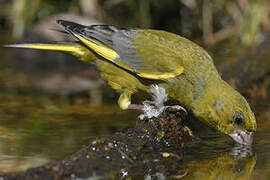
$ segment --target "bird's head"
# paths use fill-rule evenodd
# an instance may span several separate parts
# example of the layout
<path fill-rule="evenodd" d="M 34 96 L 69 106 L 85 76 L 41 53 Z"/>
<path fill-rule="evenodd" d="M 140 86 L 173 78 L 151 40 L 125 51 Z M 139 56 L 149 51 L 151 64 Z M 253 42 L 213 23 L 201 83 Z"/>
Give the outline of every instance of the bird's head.
<path fill-rule="evenodd" d="M 239 93 L 227 84 L 226 82 L 222 81 L 222 83 L 217 86 L 213 89 L 209 89 L 205 92 L 200 101 L 200 110 L 198 110 L 199 114 L 198 115 L 202 120 L 222 133 L 229 135 L 234 141 L 240 144 L 245 145 L 251 145 L 253 141 L 253 134 L 256 130 L 257 126 L 255 116 L 245 98 Z"/>

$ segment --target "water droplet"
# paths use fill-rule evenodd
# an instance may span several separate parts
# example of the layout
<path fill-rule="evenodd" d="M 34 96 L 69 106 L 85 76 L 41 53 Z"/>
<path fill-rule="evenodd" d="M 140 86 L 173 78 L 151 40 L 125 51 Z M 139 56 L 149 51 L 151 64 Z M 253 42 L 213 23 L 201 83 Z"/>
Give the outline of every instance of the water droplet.
<path fill-rule="evenodd" d="M 107 161 L 108 160 L 112 158 L 110 156 L 106 156 Z"/>
<path fill-rule="evenodd" d="M 72 174 L 70 175 L 71 179 L 75 179 L 76 178 L 75 174 Z"/>
<path fill-rule="evenodd" d="M 88 159 L 91 157 L 88 155 L 85 157 Z"/>
<path fill-rule="evenodd" d="M 127 158 L 123 155 L 122 154 L 122 159 L 126 159 Z"/>
<path fill-rule="evenodd" d="M 111 148 L 113 148 L 113 143 L 110 142 L 109 144 L 108 142 L 108 146 Z"/>
<path fill-rule="evenodd" d="M 92 150 L 95 151 L 97 149 L 94 147 L 92 147 Z"/>
<path fill-rule="evenodd" d="M 126 169 L 121 169 L 122 176 L 124 177 L 128 175 L 128 171 L 124 170 Z"/>

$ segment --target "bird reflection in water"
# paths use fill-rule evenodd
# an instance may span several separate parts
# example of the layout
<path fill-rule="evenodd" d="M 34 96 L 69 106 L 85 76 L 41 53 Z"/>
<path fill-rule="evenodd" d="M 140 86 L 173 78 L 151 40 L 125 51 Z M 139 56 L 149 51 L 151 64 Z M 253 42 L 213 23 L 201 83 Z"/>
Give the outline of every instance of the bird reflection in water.
<path fill-rule="evenodd" d="M 225 180 L 229 179 L 236 180 L 246 180 L 250 178 L 254 169 L 256 162 L 257 157 L 253 152 L 251 147 L 240 146 L 236 145 L 238 146 L 233 147 L 230 152 L 225 152 L 217 154 L 216 156 L 208 159 L 204 159 L 201 161 L 196 161 L 191 163 L 187 165 L 188 172 L 186 176 L 180 179 L 195 179 L 210 180 L 214 179 Z"/>

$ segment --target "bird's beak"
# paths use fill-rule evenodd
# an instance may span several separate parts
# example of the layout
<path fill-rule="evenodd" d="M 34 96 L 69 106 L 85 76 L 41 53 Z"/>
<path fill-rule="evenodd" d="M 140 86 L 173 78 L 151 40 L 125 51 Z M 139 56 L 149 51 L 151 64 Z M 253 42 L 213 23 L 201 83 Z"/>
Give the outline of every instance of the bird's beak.
<path fill-rule="evenodd" d="M 253 132 L 250 132 L 239 129 L 236 130 L 228 135 L 233 139 L 233 140 L 239 144 L 249 146 L 251 146 L 253 141 Z"/>

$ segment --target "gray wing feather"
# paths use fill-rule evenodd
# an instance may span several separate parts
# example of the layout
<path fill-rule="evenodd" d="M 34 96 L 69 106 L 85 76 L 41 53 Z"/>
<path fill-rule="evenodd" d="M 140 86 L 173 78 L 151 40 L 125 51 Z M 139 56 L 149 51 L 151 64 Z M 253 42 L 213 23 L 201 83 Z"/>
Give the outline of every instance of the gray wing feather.
<path fill-rule="evenodd" d="M 97 41 L 103 44 L 112 48 L 113 46 L 112 39 L 112 35 L 120 30 L 120 28 L 117 28 L 113 26 L 105 25 L 98 25 L 86 26 L 75 23 L 68 21 L 62 20 L 58 20 L 57 23 L 61 25 L 65 28 L 66 31 L 77 34 L 83 37 L 88 39 L 92 39 Z"/>
<path fill-rule="evenodd" d="M 114 26 L 104 25 L 98 25 L 86 26 L 71 22 L 62 20 L 58 20 L 57 23 L 65 27 L 65 29 L 69 32 L 78 34 L 83 37 L 88 39 L 92 39 L 97 41 L 113 49 L 119 54 L 120 58 L 119 58 L 114 61 L 121 61 L 135 71 L 142 69 L 147 69 L 147 68 L 143 62 L 135 51 L 133 44 L 133 36 L 137 33 L 134 29 L 118 28 Z"/>
<path fill-rule="evenodd" d="M 135 51 L 133 44 L 133 40 L 132 38 L 136 31 L 132 30 L 122 30 L 118 32 L 114 34 L 113 34 L 112 38 L 113 44 L 113 49 L 119 54 L 120 58 L 120 60 L 124 62 L 124 63 L 135 71 L 139 69 L 138 68 L 142 67 L 144 64 L 140 59 L 138 55 Z"/>

